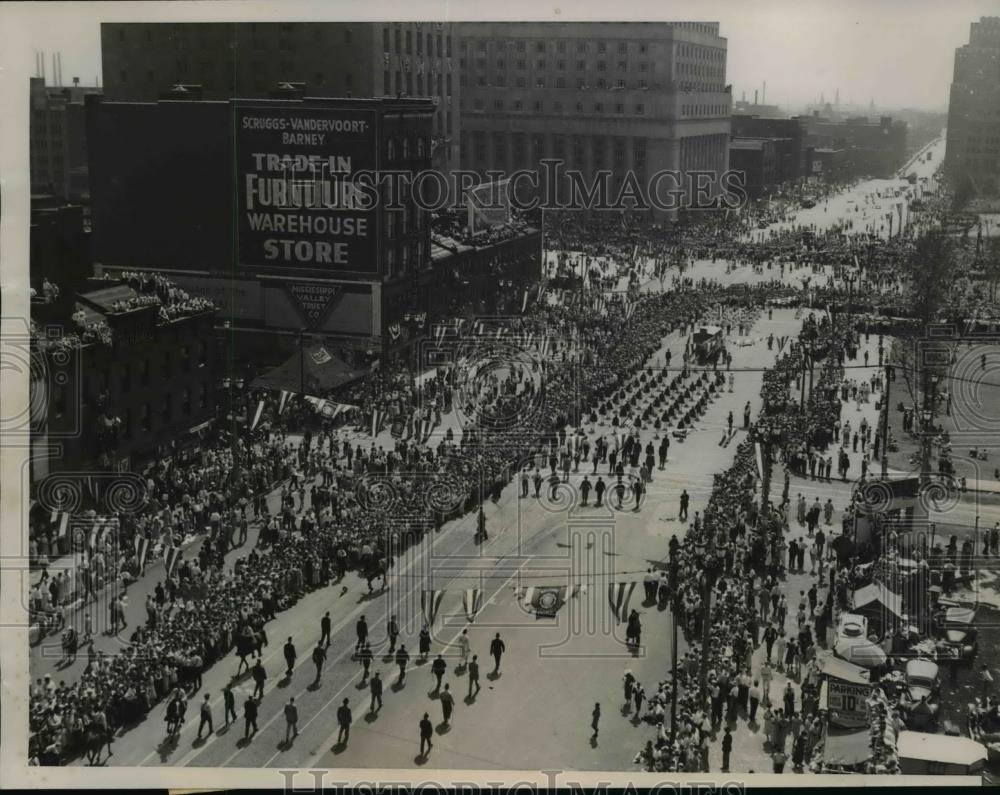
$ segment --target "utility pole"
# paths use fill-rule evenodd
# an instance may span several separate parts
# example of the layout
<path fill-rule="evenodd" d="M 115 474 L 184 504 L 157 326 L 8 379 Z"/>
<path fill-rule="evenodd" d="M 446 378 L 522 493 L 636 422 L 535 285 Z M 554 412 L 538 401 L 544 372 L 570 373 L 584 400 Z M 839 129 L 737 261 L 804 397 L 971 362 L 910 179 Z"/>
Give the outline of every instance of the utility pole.
<path fill-rule="evenodd" d="M 671 655 L 672 669 L 671 706 L 670 746 L 672 750 L 676 739 L 678 678 L 677 671 L 678 629 L 677 616 L 678 612 L 677 595 L 677 563 L 675 554 L 670 555 L 670 591 L 672 626 L 672 646 Z"/>
<path fill-rule="evenodd" d="M 890 397 L 890 383 L 891 365 L 887 362 L 885 365 L 885 387 L 883 397 L 883 412 L 881 420 L 882 457 L 881 462 L 881 477 L 884 481 L 887 477 L 888 461 L 888 419 L 890 407 L 889 401 Z"/>

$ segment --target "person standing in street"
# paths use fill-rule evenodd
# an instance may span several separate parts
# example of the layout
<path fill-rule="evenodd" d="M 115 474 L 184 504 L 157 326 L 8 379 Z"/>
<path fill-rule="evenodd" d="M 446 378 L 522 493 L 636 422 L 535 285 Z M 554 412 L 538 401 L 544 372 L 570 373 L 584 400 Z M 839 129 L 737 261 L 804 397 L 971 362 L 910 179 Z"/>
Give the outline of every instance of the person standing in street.
<path fill-rule="evenodd" d="M 285 744 L 288 745 L 290 741 L 289 735 L 291 734 L 291 739 L 297 738 L 298 734 L 297 724 L 298 720 L 298 713 L 294 697 L 291 697 L 284 707 L 284 715 L 286 722 L 286 727 Z"/>
<path fill-rule="evenodd" d="M 495 661 L 495 667 L 493 673 L 495 674 L 499 673 L 501 659 L 502 655 L 505 651 L 505 645 L 501 638 L 499 633 L 496 633 L 495 637 L 491 643 L 490 648 L 490 653 L 493 657 Z"/>
<path fill-rule="evenodd" d="M 370 689 L 371 697 L 370 712 L 375 713 L 382 708 L 383 703 L 382 700 L 383 684 L 379 672 L 375 672 L 370 682 Z"/>
<path fill-rule="evenodd" d="M 409 660 L 410 656 L 406 649 L 405 645 L 401 644 L 395 655 L 395 662 L 399 669 L 399 673 L 398 684 L 401 685 L 404 683 L 406 672 L 406 667 Z"/>
<path fill-rule="evenodd" d="M 446 725 L 450 725 L 450 720 L 454 706 L 454 698 L 450 692 L 449 685 L 446 683 L 443 690 L 440 695 L 443 717 L 443 723 Z"/>
<path fill-rule="evenodd" d="M 431 670 L 436 680 L 436 685 L 433 692 L 438 693 L 441 691 L 442 679 L 446 671 L 446 664 L 441 654 L 438 654 L 434 661 L 432 663 Z"/>
<path fill-rule="evenodd" d="M 197 740 L 201 740 L 203 730 L 207 724 L 209 736 L 214 732 L 210 701 L 210 694 L 206 693 L 200 707 L 200 719 L 197 737 Z"/>
<path fill-rule="evenodd" d="M 322 643 L 318 643 L 312 653 L 312 659 L 316 668 L 316 675 L 313 684 L 317 684 L 320 682 L 324 663 L 326 659 L 326 651 Z"/>
<path fill-rule="evenodd" d="M 389 620 L 387 628 L 387 633 L 389 638 L 390 644 L 388 652 L 390 654 L 394 653 L 397 639 L 399 635 L 399 628 L 396 616 L 392 615 Z"/>
<path fill-rule="evenodd" d="M 419 724 L 420 738 L 420 756 L 424 757 L 433 746 L 432 740 L 433 734 L 433 725 L 429 719 L 429 715 L 425 712 Z"/>
<path fill-rule="evenodd" d="M 688 507 L 690 498 L 685 488 L 680 497 L 680 504 L 678 517 L 680 521 L 686 521 L 688 517 Z"/>
<path fill-rule="evenodd" d="M 267 677 L 266 671 L 262 664 L 262 660 L 258 658 L 251 671 L 255 686 L 253 696 L 263 698 L 265 685 Z"/>
<path fill-rule="evenodd" d="M 356 636 L 355 655 L 360 651 L 367 639 L 368 631 L 368 626 L 364 615 L 362 615 L 356 623 Z"/>
<path fill-rule="evenodd" d="M 283 648 L 283 652 L 286 663 L 286 678 L 290 678 L 292 677 L 297 655 L 296 650 L 291 637 L 288 638 Z"/>
<path fill-rule="evenodd" d="M 352 721 L 352 714 L 349 705 L 349 699 L 344 698 L 342 704 L 337 711 L 337 717 L 339 728 L 337 745 L 346 745 L 349 740 L 350 728 Z"/>
<path fill-rule="evenodd" d="M 464 668 L 468 664 L 468 660 L 471 648 L 467 630 L 463 630 L 458 640 L 461 658 L 460 667 Z"/>
<path fill-rule="evenodd" d="M 591 737 L 592 741 L 597 739 L 599 730 L 599 722 L 601 714 L 600 705 L 599 703 L 595 703 L 592 713 L 592 720 L 591 725 L 593 732 Z"/>
<path fill-rule="evenodd" d="M 755 680 L 749 691 L 749 722 L 754 723 L 755 721 L 757 710 L 761 700 L 761 690 L 759 686 L 759 682 Z"/>
<path fill-rule="evenodd" d="M 244 739 L 254 736 L 258 730 L 257 722 L 258 710 L 258 703 L 252 695 L 246 701 L 244 707 L 245 729 L 245 734 Z"/>
<path fill-rule="evenodd" d="M 730 758 L 732 750 L 733 740 L 729 727 L 727 727 L 723 737 L 721 747 L 723 758 L 721 772 L 729 772 L 730 762 Z"/>
<path fill-rule="evenodd" d="M 368 681 L 370 668 L 373 660 L 373 654 L 370 647 L 370 644 L 366 642 L 362 648 L 358 656 L 360 663 L 363 667 L 363 673 L 362 684 Z"/>
<path fill-rule="evenodd" d="M 320 643 L 329 648 L 331 641 L 331 622 L 330 613 L 326 612 L 321 620 L 321 634 Z"/>
<path fill-rule="evenodd" d="M 469 685 L 468 698 L 471 699 L 480 691 L 481 687 L 479 683 L 479 671 L 478 656 L 474 654 L 468 666 L 468 675 Z M 473 692 L 473 686 L 475 686 L 475 695 Z"/>
<path fill-rule="evenodd" d="M 226 728 L 231 722 L 235 723 L 237 720 L 237 716 L 235 708 L 235 697 L 232 690 L 232 683 L 227 683 L 222 692 L 224 702 L 225 724 Z"/>

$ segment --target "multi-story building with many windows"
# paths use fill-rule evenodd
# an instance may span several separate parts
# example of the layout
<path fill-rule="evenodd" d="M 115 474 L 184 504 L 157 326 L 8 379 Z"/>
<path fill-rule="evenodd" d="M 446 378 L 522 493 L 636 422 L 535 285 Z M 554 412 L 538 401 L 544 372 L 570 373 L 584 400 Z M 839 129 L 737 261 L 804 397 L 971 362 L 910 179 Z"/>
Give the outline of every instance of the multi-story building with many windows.
<path fill-rule="evenodd" d="M 342 22 L 240 23 L 104 23 L 101 30 L 104 95 L 115 101 L 152 101 L 163 97 L 174 84 L 197 85 L 197 99 L 268 98 L 282 82 L 300 85 L 306 97 L 372 97 L 385 96 L 430 97 L 435 103 L 433 150 L 434 167 L 447 171 L 458 167 L 459 114 L 459 80 L 453 65 L 455 44 L 451 22 Z"/>
<path fill-rule="evenodd" d="M 983 189 L 991 192 L 997 190 L 997 178 L 1000 173 L 1000 17 L 983 17 L 977 22 L 971 23 L 970 42 L 956 49 L 947 128 L 946 166 L 956 176 L 968 175 Z"/>
<path fill-rule="evenodd" d="M 616 196 L 630 170 L 642 185 L 661 169 L 688 172 L 699 169 L 722 173 L 727 168 L 732 89 L 726 84 L 727 40 L 719 35 L 719 23 L 622 22 L 606 23 L 458 23 L 457 69 L 460 75 L 462 123 L 462 166 L 480 171 L 534 169 L 542 158 L 557 158 L 591 178 L 598 171 L 611 170 L 611 192 Z"/>

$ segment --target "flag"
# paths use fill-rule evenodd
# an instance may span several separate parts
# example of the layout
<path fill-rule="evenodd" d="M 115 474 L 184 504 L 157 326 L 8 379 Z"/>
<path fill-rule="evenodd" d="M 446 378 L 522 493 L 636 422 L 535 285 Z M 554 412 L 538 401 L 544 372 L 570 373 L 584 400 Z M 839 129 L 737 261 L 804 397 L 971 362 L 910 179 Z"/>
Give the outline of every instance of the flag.
<path fill-rule="evenodd" d="M 372 437 L 377 436 L 384 419 L 384 412 L 378 409 L 374 410 L 372 416 L 371 433 Z"/>
<path fill-rule="evenodd" d="M 531 586 L 526 589 L 524 600 L 524 606 L 532 609 L 537 616 L 554 616 L 566 601 L 568 590 L 567 586 Z"/>
<path fill-rule="evenodd" d="M 482 593 L 480 589 L 468 589 L 463 592 L 463 607 L 468 621 L 472 623 L 482 606 Z"/>
<path fill-rule="evenodd" d="M 98 501 L 98 487 L 96 482 L 93 477 L 88 475 L 86 479 L 86 484 L 88 492 L 92 500 L 96 504 Z"/>
<path fill-rule="evenodd" d="M 148 538 L 137 536 L 135 542 L 137 564 L 140 574 L 144 572 L 150 543 Z"/>
<path fill-rule="evenodd" d="M 282 390 L 280 394 L 279 410 L 279 414 L 282 414 L 286 406 L 291 393 L 288 391 Z"/>
<path fill-rule="evenodd" d="M 70 514 L 64 511 L 59 513 L 58 538 L 63 539 L 67 534 Z"/>
<path fill-rule="evenodd" d="M 539 283 L 536 301 L 541 301 L 541 299 L 546 290 L 545 284 Z"/>
<path fill-rule="evenodd" d="M 616 583 L 609 583 L 608 588 L 608 596 L 611 609 L 613 613 L 620 623 L 623 616 L 627 613 L 629 601 L 636 585 L 635 581 L 630 582 Z"/>
<path fill-rule="evenodd" d="M 429 626 L 433 626 L 436 616 L 445 592 L 444 590 L 435 590 L 423 590 L 421 593 L 421 607 L 425 622 Z"/>
<path fill-rule="evenodd" d="M 529 297 L 529 291 L 525 290 L 523 294 L 522 305 L 522 315 L 526 310 L 527 305 Z"/>
<path fill-rule="evenodd" d="M 251 430 L 255 430 L 261 418 L 263 412 L 264 406 L 264 400 L 260 400 L 258 404 L 255 413 L 251 426 Z"/>
<path fill-rule="evenodd" d="M 165 562 L 167 577 L 171 577 L 174 570 L 182 554 L 182 550 L 178 547 L 172 546 L 167 548 L 165 555 Z"/>
<path fill-rule="evenodd" d="M 447 328 L 443 325 L 437 325 L 435 331 L 435 336 L 438 343 L 442 342 Z"/>

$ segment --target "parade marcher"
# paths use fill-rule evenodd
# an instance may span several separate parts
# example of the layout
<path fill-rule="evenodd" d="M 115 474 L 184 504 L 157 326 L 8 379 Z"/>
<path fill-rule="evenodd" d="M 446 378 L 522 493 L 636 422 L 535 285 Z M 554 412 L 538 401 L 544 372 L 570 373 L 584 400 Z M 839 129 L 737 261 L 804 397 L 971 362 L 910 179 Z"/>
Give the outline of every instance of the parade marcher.
<path fill-rule="evenodd" d="M 296 706 L 294 697 L 291 697 L 284 707 L 284 715 L 286 723 L 285 745 L 289 745 L 291 739 L 297 738 L 299 732 L 297 727 L 298 719 L 298 711 Z"/>

